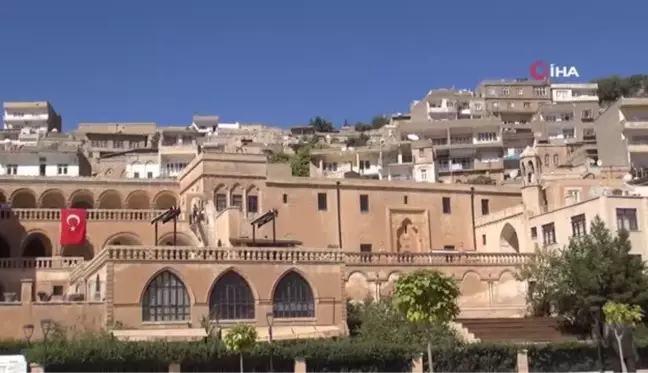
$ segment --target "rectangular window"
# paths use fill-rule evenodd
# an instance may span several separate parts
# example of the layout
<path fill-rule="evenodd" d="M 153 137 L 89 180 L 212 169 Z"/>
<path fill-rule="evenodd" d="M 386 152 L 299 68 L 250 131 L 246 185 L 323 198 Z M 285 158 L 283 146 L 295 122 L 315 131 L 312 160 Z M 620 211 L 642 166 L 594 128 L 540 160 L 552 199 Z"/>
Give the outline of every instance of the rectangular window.
<path fill-rule="evenodd" d="M 482 236 L 482 244 L 485 245 L 487 244 L 487 237 L 484 233 Z"/>
<path fill-rule="evenodd" d="M 258 213 L 258 196 L 254 195 L 248 195 L 247 198 L 247 210 L 248 214 L 254 214 Z"/>
<path fill-rule="evenodd" d="M 587 234 L 586 225 L 586 218 L 585 214 L 580 214 L 575 216 L 571 217 L 572 235 L 575 237 L 579 237 Z"/>
<path fill-rule="evenodd" d="M 10 175 L 17 175 L 18 166 L 15 164 L 8 164 L 7 167 L 7 174 Z"/>
<path fill-rule="evenodd" d="M 46 176 L 46 165 L 44 164 L 40 164 L 39 169 L 39 175 L 42 176 Z"/>
<path fill-rule="evenodd" d="M 408 196 L 404 196 L 403 198 L 403 202 L 404 204 L 408 204 Z"/>
<path fill-rule="evenodd" d="M 241 194 L 232 194 L 231 197 L 231 201 L 230 206 L 240 208 L 238 209 L 242 209 L 243 205 L 243 199 Z"/>
<path fill-rule="evenodd" d="M 138 172 L 134 172 L 133 177 L 133 178 L 138 179 L 140 178 L 140 173 Z"/>
<path fill-rule="evenodd" d="M 318 193 L 317 197 L 318 203 L 318 210 L 321 211 L 326 211 L 327 209 L 327 194 L 325 193 Z"/>
<path fill-rule="evenodd" d="M 455 250 L 455 246 L 453 245 L 445 245 L 444 248 L 444 250 L 449 251 L 453 251 Z"/>
<path fill-rule="evenodd" d="M 120 140 L 117 140 L 113 142 L 113 147 L 116 148 L 120 149 L 124 148 L 124 142 Z"/>
<path fill-rule="evenodd" d="M 217 193 L 215 199 L 215 203 L 217 212 L 218 211 L 222 211 L 226 209 L 227 207 L 227 195 L 223 193 Z"/>
<path fill-rule="evenodd" d="M 425 181 L 426 179 L 427 181 L 427 170 L 425 169 L 421 169 L 421 180 Z"/>
<path fill-rule="evenodd" d="M 285 205 L 288 201 L 288 197 L 287 194 L 283 194 L 283 202 Z"/>
<path fill-rule="evenodd" d="M 533 239 L 537 239 L 537 229 L 536 227 L 532 227 L 531 230 L 531 238 Z"/>
<path fill-rule="evenodd" d="M 363 253 L 371 253 L 372 251 L 372 244 L 360 244 L 360 251 Z"/>
<path fill-rule="evenodd" d="M 556 244 L 555 226 L 554 223 L 550 223 L 542 226 L 543 239 L 543 243 L 546 245 L 551 245 Z"/>
<path fill-rule="evenodd" d="M 617 208 L 616 211 L 617 221 L 617 225 L 618 229 L 624 229 L 628 231 L 638 231 L 638 225 L 636 209 L 626 208 Z"/>
<path fill-rule="evenodd" d="M 443 197 L 442 199 L 442 203 L 443 213 L 446 214 L 451 214 L 451 207 L 450 198 L 448 197 Z"/>
<path fill-rule="evenodd" d="M 360 195 L 359 198 L 360 207 L 360 211 L 363 213 L 367 213 L 369 210 L 369 199 L 368 195 Z"/>
<path fill-rule="evenodd" d="M 481 209 L 482 215 L 488 215 L 490 211 L 489 206 L 489 200 L 487 199 L 482 199 L 481 202 Z"/>
<path fill-rule="evenodd" d="M 57 167 L 57 174 L 60 175 L 67 175 L 68 173 L 68 165 L 66 164 L 58 164 Z"/>
<path fill-rule="evenodd" d="M 153 177 L 153 172 L 149 172 L 151 171 L 147 172 L 147 177 L 148 179 L 152 179 Z"/>

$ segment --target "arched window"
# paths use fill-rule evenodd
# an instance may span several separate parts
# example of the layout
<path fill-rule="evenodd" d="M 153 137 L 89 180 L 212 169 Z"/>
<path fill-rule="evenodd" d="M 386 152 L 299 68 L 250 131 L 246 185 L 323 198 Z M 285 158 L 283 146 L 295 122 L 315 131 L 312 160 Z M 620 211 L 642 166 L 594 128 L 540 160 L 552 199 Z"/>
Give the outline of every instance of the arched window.
<path fill-rule="evenodd" d="M 142 317 L 143 321 L 182 321 L 190 319 L 190 302 L 188 292 L 182 281 L 174 274 L 168 271 L 163 271 L 154 277 L 149 283 L 143 295 L 142 304 Z"/>
<path fill-rule="evenodd" d="M 237 273 L 233 271 L 228 271 L 218 279 L 214 285 L 209 298 L 210 318 L 214 320 L 249 320 L 255 318 L 255 299 L 250 287 L 246 280 Z"/>
<path fill-rule="evenodd" d="M 275 318 L 310 318 L 314 317 L 314 298 L 312 290 L 307 281 L 297 272 L 291 271 L 281 278 L 276 286 L 273 296 L 273 309 Z"/>
<path fill-rule="evenodd" d="M 559 164 L 559 156 L 556 154 L 554 154 L 553 157 L 554 166 L 558 166 Z"/>

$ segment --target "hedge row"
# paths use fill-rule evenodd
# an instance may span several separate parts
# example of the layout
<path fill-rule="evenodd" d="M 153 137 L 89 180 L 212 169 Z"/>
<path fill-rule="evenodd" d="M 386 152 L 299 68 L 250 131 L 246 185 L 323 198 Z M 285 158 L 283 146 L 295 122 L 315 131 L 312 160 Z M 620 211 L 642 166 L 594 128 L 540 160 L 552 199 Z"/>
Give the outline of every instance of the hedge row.
<path fill-rule="evenodd" d="M 0 354 L 17 354 L 26 353 L 29 361 L 45 364 L 49 372 L 85 372 L 92 371 L 115 372 L 123 371 L 158 372 L 167 370 L 170 363 L 181 363 L 182 371 L 193 372 L 230 372 L 239 370 L 239 357 L 225 350 L 220 341 L 192 342 L 121 342 L 108 338 L 38 343 L 28 346 L 23 342 L 0 342 Z M 270 358 L 272 354 L 274 372 L 293 372 L 295 358 L 302 357 L 306 359 L 308 372 L 376 372 L 380 371 L 411 372 L 411 359 L 423 351 L 415 347 L 391 344 L 387 342 L 341 338 L 337 339 L 275 342 L 272 346 L 266 343 L 260 343 L 251 351 L 244 356 L 245 371 L 268 371 Z M 598 371 L 599 366 L 597 348 L 593 344 L 577 343 L 519 346 L 499 344 L 478 343 L 433 350 L 434 370 L 448 372 L 516 372 L 517 350 L 525 347 L 528 351 L 529 371 L 538 372 L 577 371 Z M 611 370 L 618 369 L 618 363 L 612 350 L 604 350 L 605 369 Z M 642 369 L 648 368 L 648 346 L 641 346 L 639 350 L 640 361 L 637 368 Z"/>

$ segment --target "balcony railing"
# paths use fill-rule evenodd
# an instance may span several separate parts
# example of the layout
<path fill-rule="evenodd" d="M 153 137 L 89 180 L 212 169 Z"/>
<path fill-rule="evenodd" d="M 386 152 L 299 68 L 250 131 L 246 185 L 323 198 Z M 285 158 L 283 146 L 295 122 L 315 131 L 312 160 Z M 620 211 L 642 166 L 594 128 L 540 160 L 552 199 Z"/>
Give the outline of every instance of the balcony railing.
<path fill-rule="evenodd" d="M 113 221 L 117 222 L 126 221 L 144 221 L 148 222 L 166 210 L 146 210 L 124 209 L 88 209 L 86 213 L 87 221 Z M 0 220 L 17 219 L 23 221 L 59 221 L 61 217 L 61 209 L 49 209 L 35 208 L 31 209 L 15 208 L 11 208 L 13 209 L 0 211 Z M 180 220 L 184 220 L 184 216 L 180 216 Z"/>
<path fill-rule="evenodd" d="M 15 269 L 25 270 L 38 269 L 65 269 L 74 268 L 85 261 L 82 257 L 40 257 L 36 258 L 4 258 L 0 259 L 0 269 L 4 270 Z"/>

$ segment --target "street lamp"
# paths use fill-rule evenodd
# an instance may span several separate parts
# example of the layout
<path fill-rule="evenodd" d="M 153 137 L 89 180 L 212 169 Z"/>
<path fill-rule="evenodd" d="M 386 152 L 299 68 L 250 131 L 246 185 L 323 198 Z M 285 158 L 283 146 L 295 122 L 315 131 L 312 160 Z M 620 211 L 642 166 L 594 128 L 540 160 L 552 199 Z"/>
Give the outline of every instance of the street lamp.
<path fill-rule="evenodd" d="M 269 351 L 269 371 L 273 373 L 273 329 L 274 313 L 272 312 L 266 312 L 266 317 L 268 328 Z"/>
<path fill-rule="evenodd" d="M 52 319 L 41 319 L 40 322 L 41 330 L 45 341 L 46 340 L 48 336 L 52 330 L 54 323 Z"/>
<path fill-rule="evenodd" d="M 604 367 L 602 353 L 602 336 L 600 320 L 601 314 L 601 306 L 590 306 L 590 312 L 594 321 L 594 327 L 595 331 L 593 334 L 596 340 L 597 345 L 597 349 L 599 368 L 599 372 L 604 372 Z"/>
<path fill-rule="evenodd" d="M 23 324 L 23 329 L 24 335 L 26 339 L 28 347 L 30 344 L 30 342 L 34 332 L 34 325 L 32 324 L 25 324 L 24 326 Z"/>

